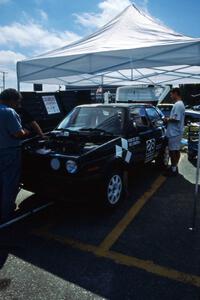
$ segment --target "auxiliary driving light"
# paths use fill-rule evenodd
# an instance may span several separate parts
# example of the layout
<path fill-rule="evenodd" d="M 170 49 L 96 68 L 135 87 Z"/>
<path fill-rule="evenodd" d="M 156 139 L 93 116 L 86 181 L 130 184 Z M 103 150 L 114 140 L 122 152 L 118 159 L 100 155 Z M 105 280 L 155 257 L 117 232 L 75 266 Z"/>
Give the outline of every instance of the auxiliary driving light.
<path fill-rule="evenodd" d="M 66 168 L 68 172 L 68 173 L 73 174 L 77 172 L 78 167 L 75 161 L 69 160 L 66 162 Z"/>

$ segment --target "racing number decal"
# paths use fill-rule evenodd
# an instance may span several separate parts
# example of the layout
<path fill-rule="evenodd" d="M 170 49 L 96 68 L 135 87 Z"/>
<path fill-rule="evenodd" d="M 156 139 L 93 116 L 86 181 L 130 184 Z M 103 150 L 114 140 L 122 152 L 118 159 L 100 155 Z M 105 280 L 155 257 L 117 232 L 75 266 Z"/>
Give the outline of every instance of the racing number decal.
<path fill-rule="evenodd" d="M 146 153 L 145 162 L 149 162 L 150 161 L 154 158 L 155 152 L 156 141 L 153 137 L 153 139 L 147 140 L 146 143 Z"/>

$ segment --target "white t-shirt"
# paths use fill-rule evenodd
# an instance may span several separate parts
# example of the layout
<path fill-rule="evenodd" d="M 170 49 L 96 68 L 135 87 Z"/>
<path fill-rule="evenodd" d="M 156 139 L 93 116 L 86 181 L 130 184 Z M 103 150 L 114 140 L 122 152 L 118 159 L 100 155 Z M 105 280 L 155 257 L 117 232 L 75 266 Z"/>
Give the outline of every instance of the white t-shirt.
<path fill-rule="evenodd" d="M 179 122 L 169 122 L 166 133 L 167 137 L 174 137 L 182 135 L 184 131 L 184 124 L 185 112 L 185 108 L 184 104 L 182 100 L 178 100 L 174 105 L 171 111 L 170 118 L 177 120 Z"/>

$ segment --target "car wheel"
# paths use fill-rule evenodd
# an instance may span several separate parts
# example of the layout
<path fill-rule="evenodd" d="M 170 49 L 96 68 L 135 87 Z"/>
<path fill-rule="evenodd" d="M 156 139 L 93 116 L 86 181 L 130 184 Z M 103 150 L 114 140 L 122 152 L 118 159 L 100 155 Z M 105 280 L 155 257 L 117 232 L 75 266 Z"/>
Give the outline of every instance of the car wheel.
<path fill-rule="evenodd" d="M 104 188 L 104 204 L 109 208 L 114 208 L 118 206 L 121 202 L 124 197 L 125 191 L 124 181 L 123 174 L 122 172 L 116 170 L 111 173 L 110 174 L 106 179 L 106 182 Z"/>
<path fill-rule="evenodd" d="M 168 167 L 170 158 L 169 149 L 168 145 L 165 145 L 165 146 L 159 155 L 156 159 L 155 161 L 157 166 L 160 168 L 166 168 Z"/>

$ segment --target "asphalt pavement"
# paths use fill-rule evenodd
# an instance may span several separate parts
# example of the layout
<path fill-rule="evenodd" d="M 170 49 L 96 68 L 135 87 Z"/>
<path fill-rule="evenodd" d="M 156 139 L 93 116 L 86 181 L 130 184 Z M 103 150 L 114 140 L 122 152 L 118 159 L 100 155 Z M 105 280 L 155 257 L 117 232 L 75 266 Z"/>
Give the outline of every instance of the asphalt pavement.
<path fill-rule="evenodd" d="M 182 157 L 179 169 L 180 173 L 176 178 L 165 178 L 162 173 L 152 164 L 134 171 L 129 181 L 129 193 L 126 200 L 114 211 L 106 211 L 96 203 L 95 194 L 92 200 L 71 202 L 69 198 L 65 206 L 57 202 L 41 211 L 30 215 L 6 228 L 0 230 L 0 299 L 4 300 L 39 299 L 45 300 L 92 299 L 128 299 L 141 300 L 174 299 L 200 300 L 200 208 L 198 203 L 196 230 L 190 231 L 193 204 L 194 198 L 195 169 L 187 160 L 185 153 Z M 19 215 L 49 203 L 48 196 L 42 198 L 22 190 L 17 200 L 19 208 Z M 83 200 L 82 194 L 79 200 Z"/>

